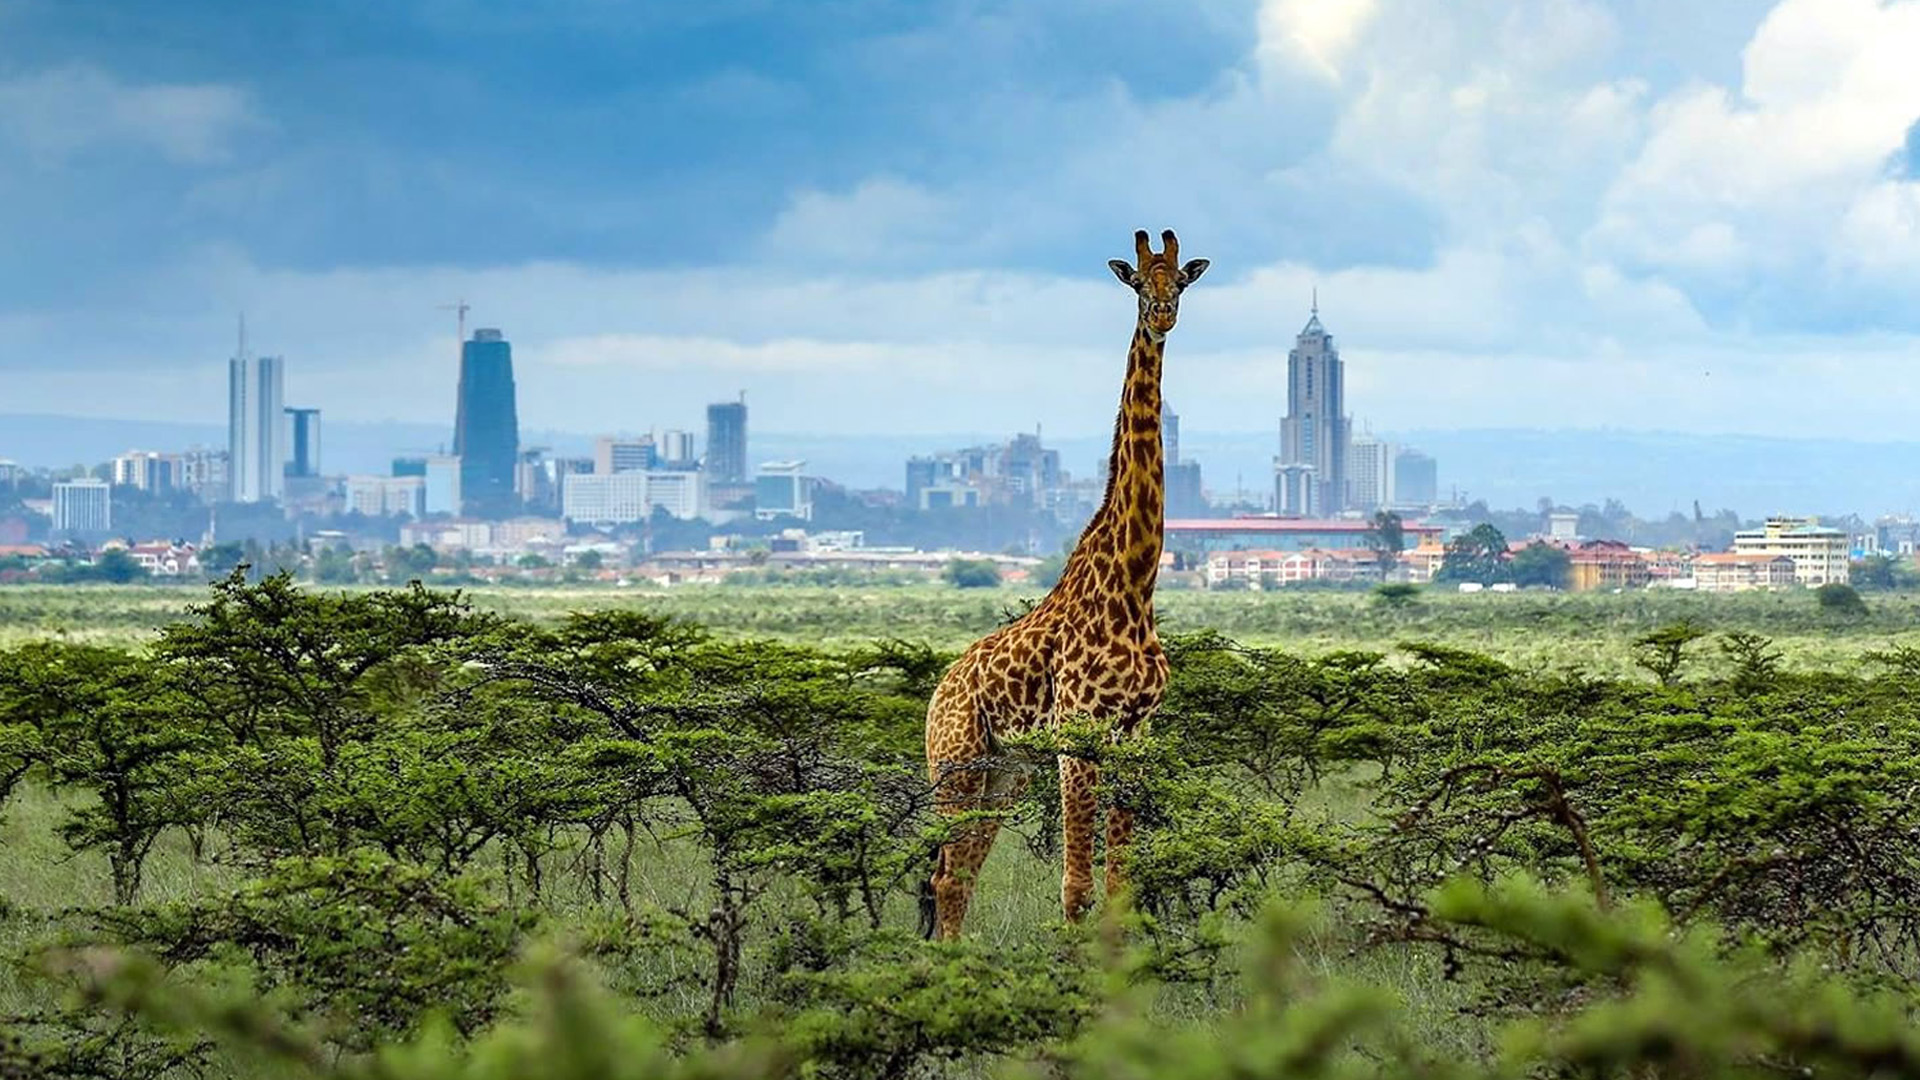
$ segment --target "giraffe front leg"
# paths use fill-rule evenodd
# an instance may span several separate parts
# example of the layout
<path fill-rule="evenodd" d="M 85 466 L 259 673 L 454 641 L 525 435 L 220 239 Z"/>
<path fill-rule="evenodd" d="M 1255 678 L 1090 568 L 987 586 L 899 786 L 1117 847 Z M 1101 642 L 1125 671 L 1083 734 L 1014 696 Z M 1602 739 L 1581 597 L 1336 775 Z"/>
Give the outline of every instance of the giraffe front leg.
<path fill-rule="evenodd" d="M 1096 763 L 1063 755 L 1059 760 L 1064 858 L 1062 900 L 1065 919 L 1077 923 L 1091 906 L 1093 887 L 1093 845 L 1098 815 L 1097 793 L 1098 769 Z"/>

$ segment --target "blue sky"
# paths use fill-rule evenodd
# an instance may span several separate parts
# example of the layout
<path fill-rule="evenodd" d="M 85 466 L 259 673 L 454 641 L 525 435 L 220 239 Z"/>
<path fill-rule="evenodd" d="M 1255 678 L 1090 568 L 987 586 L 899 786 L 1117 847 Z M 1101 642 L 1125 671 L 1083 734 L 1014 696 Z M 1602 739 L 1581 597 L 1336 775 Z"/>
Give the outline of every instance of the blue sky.
<path fill-rule="evenodd" d="M 528 425 L 585 431 L 695 425 L 701 403 L 747 388 L 764 430 L 910 433 L 1031 427 L 1097 433 L 1110 417 L 1133 308 L 1103 268 L 1138 228 L 1172 228 L 1215 268 L 1189 297 L 1169 355 L 1168 390 L 1191 429 L 1267 430 L 1282 410 L 1284 353 L 1314 287 L 1346 357 L 1355 418 L 1380 430 L 1516 424 L 1910 438 L 1920 356 L 1920 0 L 1456 0 L 1051 0 L 771 0 L 242 4 L 0 1 L 0 410 L 217 420 L 235 312 L 246 310 L 257 348 L 289 357 L 288 398 L 346 419 L 448 420 L 453 409 L 452 299 L 513 339 Z"/>

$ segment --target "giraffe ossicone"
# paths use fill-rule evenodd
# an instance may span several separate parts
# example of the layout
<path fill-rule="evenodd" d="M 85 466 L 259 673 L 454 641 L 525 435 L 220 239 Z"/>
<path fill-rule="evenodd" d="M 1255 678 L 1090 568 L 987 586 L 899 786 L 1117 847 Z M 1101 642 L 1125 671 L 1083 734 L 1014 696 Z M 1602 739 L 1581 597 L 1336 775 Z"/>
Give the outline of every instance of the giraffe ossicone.
<path fill-rule="evenodd" d="M 1108 267 L 1138 296 L 1138 313 L 1128 356 L 1102 504 L 1089 521 L 1051 592 L 1026 615 L 976 641 L 944 674 L 929 705 L 926 733 L 928 765 L 938 811 L 947 816 L 1008 809 L 1026 786 L 1026 778 L 996 754 L 1002 736 L 1049 728 L 1070 717 L 1090 717 L 1120 736 L 1142 733 L 1164 694 L 1169 669 L 1154 626 L 1153 593 L 1163 547 L 1164 461 L 1161 439 L 1161 371 L 1165 338 L 1177 323 L 1180 294 L 1209 267 L 1205 258 L 1179 264 L 1178 240 L 1170 229 L 1162 233 L 1162 252 L 1154 253 L 1148 231 L 1135 233 L 1135 261 L 1111 260 Z M 1098 824 L 1097 765 L 1062 755 L 1059 765 L 1064 856 L 1062 903 L 1066 918 L 1078 921 L 1093 904 L 1093 837 Z M 959 935 L 978 873 L 997 835 L 999 820 L 988 815 L 955 825 L 939 852 L 930 884 L 925 930 L 944 939 Z M 1117 806 L 1106 815 L 1106 882 L 1109 898 L 1122 891 L 1133 815 Z"/>

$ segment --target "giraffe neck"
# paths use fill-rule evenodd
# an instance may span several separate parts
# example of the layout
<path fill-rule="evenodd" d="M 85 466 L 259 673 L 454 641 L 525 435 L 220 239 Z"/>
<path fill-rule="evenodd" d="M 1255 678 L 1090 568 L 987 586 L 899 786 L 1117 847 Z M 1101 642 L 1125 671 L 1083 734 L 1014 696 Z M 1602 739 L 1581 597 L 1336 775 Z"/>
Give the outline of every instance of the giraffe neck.
<path fill-rule="evenodd" d="M 1124 592 L 1151 603 L 1163 544 L 1164 508 L 1164 465 L 1161 432 L 1161 376 L 1164 336 L 1151 333 L 1143 321 L 1137 323 L 1129 352 L 1126 378 L 1116 419 L 1105 495 L 1069 560 L 1061 585 L 1073 584 L 1072 592 Z"/>

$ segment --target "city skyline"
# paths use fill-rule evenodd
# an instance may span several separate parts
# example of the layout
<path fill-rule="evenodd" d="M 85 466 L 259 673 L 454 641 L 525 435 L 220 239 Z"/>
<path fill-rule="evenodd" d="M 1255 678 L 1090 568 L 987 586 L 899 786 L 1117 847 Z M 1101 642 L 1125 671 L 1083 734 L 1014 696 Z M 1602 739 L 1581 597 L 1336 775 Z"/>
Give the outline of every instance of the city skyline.
<path fill-rule="evenodd" d="M 1243 388 L 1270 378 L 1297 307 L 1317 284 L 1360 361 L 1347 390 L 1377 428 L 1601 427 L 1802 436 L 1905 437 L 1920 389 L 1901 376 L 1920 348 L 1913 117 L 1920 114 L 1920 19 L 1911 0 L 1734 0 L 1710 9 L 1639 2 L 1474 4 L 1224 2 L 1191 11 L 1075 0 L 1037 12 L 988 5 L 850 10 L 842 20 L 806 20 L 773 7 L 625 19 L 554 11 L 448 19 L 402 5 L 291 32 L 284 11 L 220 12 L 192 3 L 91 28 L 67 4 L 18 0 L 0 9 L 0 166 L 18 181 L 0 222 L 19 242 L 0 262 L 0 372 L 15 410 L 208 420 L 225 310 L 256 311 L 302 369 L 302 402 L 335 421 L 438 420 L 451 355 L 437 307 L 452 295 L 482 298 L 489 322 L 514 327 L 523 426 L 615 431 L 635 400 L 674 416 L 704 407 L 713 377 L 754 394 L 765 430 L 934 433 L 963 429 L 1095 433 L 1107 424 L 1131 304 L 1101 272 L 1134 227 L 1174 227 L 1216 265 L 1169 347 L 1166 388 L 1194 430 L 1254 430 L 1272 418 Z M 542 81 L 464 78 L 465 58 L 485 52 L 550 73 Z M 409 78 L 359 79 L 375 39 L 407 43 Z M 1121 63 L 1136 40 L 1160 44 L 1154 64 Z M 1011 94 L 1024 104 L 1021 125 L 978 122 L 1004 113 Z M 1778 387 L 1808 383 L 1829 391 L 1784 401 Z"/>

